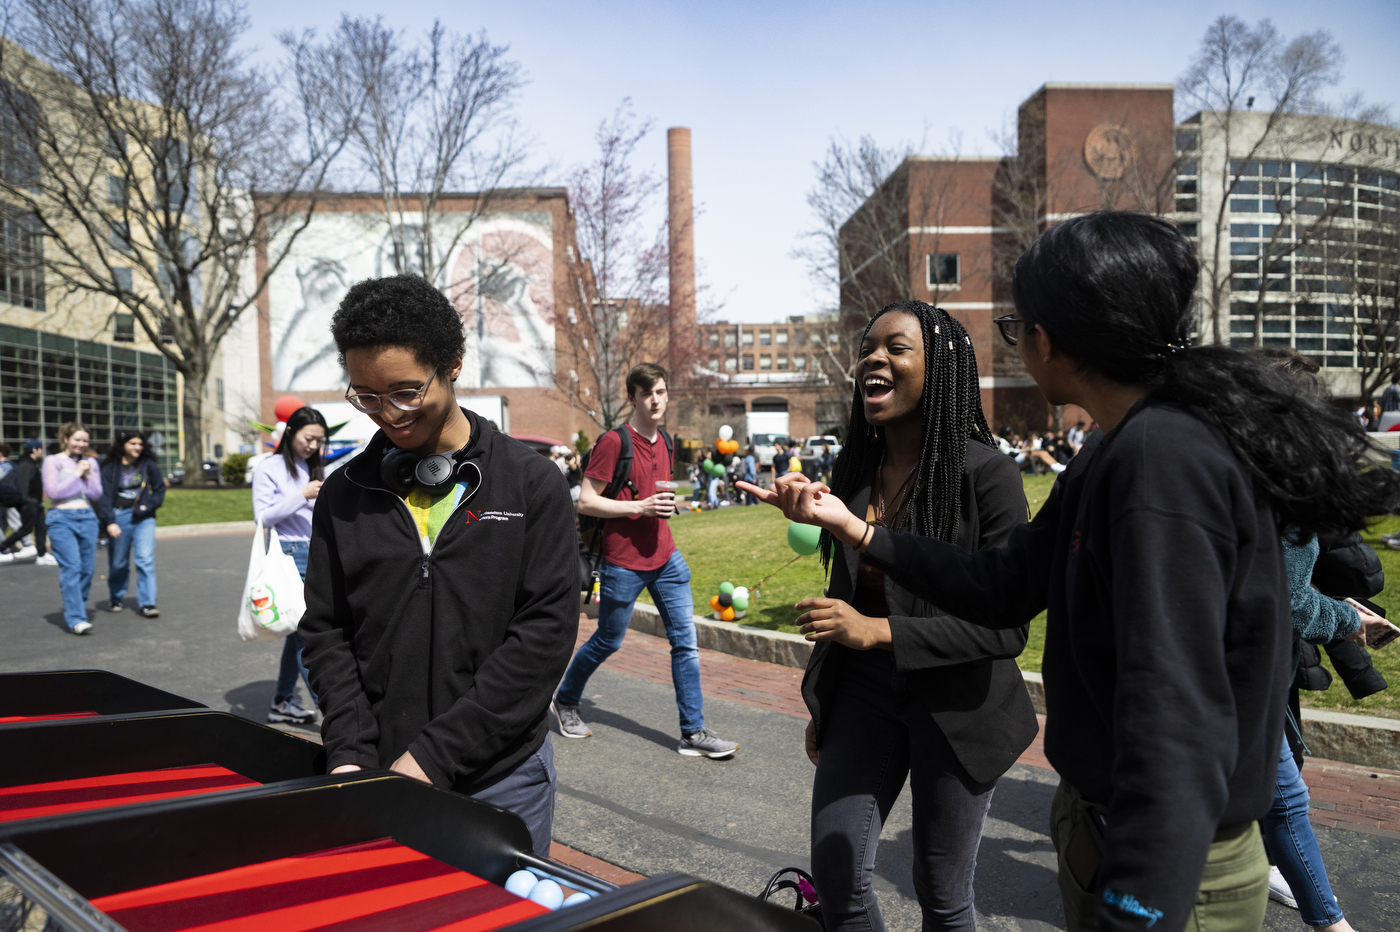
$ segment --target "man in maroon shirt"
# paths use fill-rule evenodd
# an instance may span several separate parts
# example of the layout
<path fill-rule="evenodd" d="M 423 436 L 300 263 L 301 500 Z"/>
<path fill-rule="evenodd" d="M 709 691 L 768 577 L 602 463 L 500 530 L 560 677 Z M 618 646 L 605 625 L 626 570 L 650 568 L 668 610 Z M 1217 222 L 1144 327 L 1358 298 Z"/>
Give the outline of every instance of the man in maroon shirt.
<path fill-rule="evenodd" d="M 578 508 L 581 513 L 606 519 L 603 528 L 600 605 L 597 630 L 576 653 L 551 703 L 565 738 L 586 738 L 592 734 L 577 708 L 589 677 L 622 643 L 636 599 L 644 588 L 649 591 L 664 623 L 671 646 L 672 674 L 679 712 L 681 739 L 677 749 L 682 756 L 731 757 L 739 745 L 722 739 L 705 727 L 689 568 L 675 546 L 667 520 L 675 511 L 675 492 L 657 489 L 657 481 L 670 481 L 673 467 L 668 443 L 660 428 L 668 403 L 665 369 L 646 362 L 631 369 L 625 385 L 635 413 L 625 426 L 633 453 L 629 481 L 614 499 L 605 497 L 623 448 L 618 432 L 608 431 L 596 443 L 583 477 Z"/>

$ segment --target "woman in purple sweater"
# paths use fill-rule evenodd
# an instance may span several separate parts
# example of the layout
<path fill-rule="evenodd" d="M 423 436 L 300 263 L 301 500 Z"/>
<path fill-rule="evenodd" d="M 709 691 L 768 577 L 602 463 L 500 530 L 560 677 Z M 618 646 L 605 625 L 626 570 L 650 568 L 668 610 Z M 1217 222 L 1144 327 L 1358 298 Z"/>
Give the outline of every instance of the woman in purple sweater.
<path fill-rule="evenodd" d="M 291 415 L 276 451 L 257 465 L 252 479 L 254 515 L 265 528 L 276 528 L 282 550 L 293 557 L 304 581 L 308 559 L 313 507 L 324 477 L 320 453 L 326 437 L 327 426 L 324 417 L 312 407 L 303 407 Z M 303 642 L 298 633 L 292 633 L 285 639 L 276 689 L 268 715 L 268 721 L 305 724 L 314 720 L 315 712 L 302 707 L 295 697 L 297 679 L 302 677 L 314 706 L 316 697 L 310 686 L 307 671 L 301 660 Z"/>
<path fill-rule="evenodd" d="M 87 617 L 87 602 L 93 577 L 98 535 L 98 520 L 92 504 L 101 498 L 103 490 L 96 460 L 84 455 L 89 445 L 89 434 L 81 424 L 70 422 L 61 426 L 58 439 L 64 450 L 60 454 L 47 457 L 43 462 L 42 478 L 45 495 L 51 500 L 47 523 L 49 547 L 60 565 L 60 586 L 64 607 L 64 618 L 70 634 L 87 635 L 93 628 Z"/>

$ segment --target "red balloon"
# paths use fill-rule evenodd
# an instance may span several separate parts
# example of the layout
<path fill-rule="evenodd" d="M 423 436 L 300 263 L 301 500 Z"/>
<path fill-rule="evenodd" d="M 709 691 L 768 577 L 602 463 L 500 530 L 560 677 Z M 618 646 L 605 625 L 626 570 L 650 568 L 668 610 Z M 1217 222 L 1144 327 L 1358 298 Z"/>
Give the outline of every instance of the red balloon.
<path fill-rule="evenodd" d="M 278 399 L 274 408 L 275 417 L 277 421 L 286 422 L 294 412 L 307 405 L 304 401 L 294 395 L 285 395 Z"/>

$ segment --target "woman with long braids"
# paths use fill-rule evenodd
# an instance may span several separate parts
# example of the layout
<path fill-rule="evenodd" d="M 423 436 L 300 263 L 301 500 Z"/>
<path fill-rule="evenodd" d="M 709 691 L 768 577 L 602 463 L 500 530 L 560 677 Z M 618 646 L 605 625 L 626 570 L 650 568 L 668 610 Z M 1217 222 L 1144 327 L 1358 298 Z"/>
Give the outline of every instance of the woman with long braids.
<path fill-rule="evenodd" d="M 997 322 L 1050 403 L 1081 405 L 1101 427 L 1061 474 L 1040 513 L 1001 548 L 970 553 L 937 539 L 879 527 L 860 519 L 823 486 L 790 476 L 761 497 L 794 519 L 818 524 L 924 600 L 991 629 L 1014 628 L 1047 610 L 1043 672 L 1048 713 L 1044 751 L 1061 778 L 1049 821 L 1069 930 L 1258 930 L 1264 918 L 1269 870 L 1258 824 L 1273 802 L 1286 692 L 1291 678 L 1291 613 L 1279 528 L 1350 533 L 1395 505 L 1400 480 L 1392 470 L 1366 468 L 1368 442 L 1352 418 L 1257 359 L 1223 345 L 1190 347 L 1198 266 L 1192 245 L 1170 222 L 1149 215 L 1100 211 L 1051 226 L 1016 262 L 1011 283 L 1016 315 Z"/>
<path fill-rule="evenodd" d="M 982 831 L 996 781 L 1032 741 L 1039 726 L 1015 661 L 1027 642 L 1028 625 L 992 632 L 943 613 L 893 581 L 847 544 L 823 533 L 820 552 L 831 576 L 826 598 L 806 598 L 798 622 L 816 643 L 802 686 L 810 714 L 806 751 L 817 768 L 812 800 L 811 861 L 827 930 L 884 929 L 872 882 L 880 831 L 908 777 L 913 799 L 914 881 L 926 930 L 974 930 L 973 873 Z M 982 412 L 974 350 L 963 327 L 941 309 L 910 300 L 885 307 L 867 327 L 860 348 L 847 442 L 835 464 L 832 480 L 837 495 L 875 524 L 950 542 L 968 552 L 999 546 L 1028 513 L 1017 466 L 998 451 Z"/>

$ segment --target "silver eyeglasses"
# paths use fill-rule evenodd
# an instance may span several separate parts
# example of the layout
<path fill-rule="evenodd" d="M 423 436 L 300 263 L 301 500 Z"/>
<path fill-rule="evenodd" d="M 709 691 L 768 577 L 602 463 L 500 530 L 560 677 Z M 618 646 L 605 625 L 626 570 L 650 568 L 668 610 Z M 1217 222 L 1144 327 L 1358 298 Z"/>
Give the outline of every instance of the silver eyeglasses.
<path fill-rule="evenodd" d="M 344 398 L 362 413 L 373 414 L 381 411 L 386 400 L 400 410 L 409 412 L 419 410 L 423 405 L 422 397 L 438 373 L 440 367 L 436 367 L 422 385 L 415 389 L 400 390 L 388 393 L 351 393 L 348 388 Z"/>

